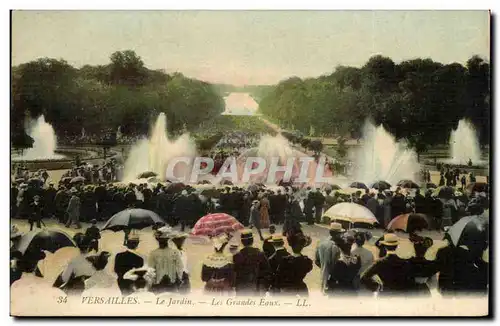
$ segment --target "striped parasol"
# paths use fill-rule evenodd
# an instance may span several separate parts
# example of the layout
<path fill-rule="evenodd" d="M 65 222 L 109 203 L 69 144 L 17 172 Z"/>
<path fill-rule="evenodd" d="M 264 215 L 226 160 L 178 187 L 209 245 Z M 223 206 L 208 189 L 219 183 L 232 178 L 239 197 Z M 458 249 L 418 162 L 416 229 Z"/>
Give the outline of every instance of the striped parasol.
<path fill-rule="evenodd" d="M 207 236 L 212 237 L 217 236 L 221 234 L 234 232 L 240 230 L 244 228 L 243 224 L 242 224 L 234 217 L 224 213 L 214 213 L 205 216 L 199 219 L 192 229 L 191 234 L 201 236 Z"/>

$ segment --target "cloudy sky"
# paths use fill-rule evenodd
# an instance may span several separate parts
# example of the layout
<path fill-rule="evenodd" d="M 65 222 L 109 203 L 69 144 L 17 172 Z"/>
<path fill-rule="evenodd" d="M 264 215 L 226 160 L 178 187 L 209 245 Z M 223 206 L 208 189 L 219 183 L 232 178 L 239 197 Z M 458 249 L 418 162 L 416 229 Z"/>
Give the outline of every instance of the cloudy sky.
<path fill-rule="evenodd" d="M 489 60 L 489 13 L 484 11 L 263 11 L 63 11 L 15 11 L 12 15 L 12 64 L 15 65 L 41 57 L 63 58 L 73 65 L 79 67 L 85 64 L 107 64 L 112 51 L 134 49 L 150 69 L 164 69 L 169 72 L 178 71 L 190 76 L 208 81 L 238 84 L 271 84 L 291 76 L 309 77 L 331 72 L 338 65 L 362 66 L 373 54 L 382 54 L 390 57 L 397 62 L 418 57 L 428 57 L 444 63 L 458 62 L 463 63 L 472 55 L 477 54 Z"/>

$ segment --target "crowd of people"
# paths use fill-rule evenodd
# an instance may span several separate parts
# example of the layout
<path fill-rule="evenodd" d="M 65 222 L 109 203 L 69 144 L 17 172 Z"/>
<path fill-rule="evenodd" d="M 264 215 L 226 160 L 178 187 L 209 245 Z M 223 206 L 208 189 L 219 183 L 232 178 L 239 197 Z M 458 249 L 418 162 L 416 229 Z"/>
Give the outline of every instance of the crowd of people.
<path fill-rule="evenodd" d="M 480 241 L 468 246 L 454 246 L 449 235 L 444 233 L 448 245 L 438 250 L 435 260 L 427 260 L 425 255 L 434 242 L 418 229 L 408 231 L 415 255 L 407 260 L 395 254 L 401 239 L 390 230 L 375 242 L 377 256 L 365 246 L 371 239 L 371 232 L 352 229 L 352 225 L 328 221 L 323 214 L 337 203 L 348 202 L 364 206 L 378 219 L 375 227 L 386 229 L 391 220 L 404 213 L 422 213 L 434 220 L 433 227 L 441 232 L 467 215 L 482 215 L 489 206 L 489 191 L 466 191 L 466 186 L 476 181 L 472 172 L 467 178 L 458 171 L 449 169 L 441 171 L 442 184 L 458 188 L 444 197 L 432 187 L 411 190 L 403 187 L 382 190 L 360 189 L 351 193 L 329 186 L 322 188 L 309 187 L 301 188 L 286 184 L 270 189 L 263 185 L 227 186 L 210 193 L 182 183 L 119 184 L 122 166 L 112 159 L 99 167 L 78 163 L 63 176 L 57 186 L 49 180 L 47 171 L 29 172 L 22 166 L 16 167 L 11 188 L 11 218 L 28 219 L 31 230 L 42 227 L 44 220 L 54 219 L 68 228 L 74 226 L 80 231 L 84 222 L 90 222 L 90 227 L 72 238 L 81 254 L 70 261 L 52 286 L 70 294 L 80 295 L 89 290 L 114 290 L 124 296 L 148 293 L 159 296 L 163 293 L 190 293 L 192 277 L 199 277 L 204 284 L 204 291 L 209 294 L 246 295 L 308 295 L 310 289 L 303 279 L 317 266 L 320 270 L 321 291 L 327 296 L 379 294 L 384 295 L 430 295 L 429 285 L 434 279 L 441 294 L 472 293 L 486 293 L 488 288 L 488 263 L 482 258 L 489 242 Z M 127 208 L 143 208 L 157 213 L 166 223 L 157 223 L 153 228 L 158 246 L 145 257 L 136 251 L 141 240 L 137 232 L 126 232 L 123 252 L 113 253 L 99 250 L 100 232 L 96 224 Z M 202 263 L 201 275 L 192 275 L 188 267 L 188 253 L 184 246 L 187 237 L 186 227 L 192 228 L 201 217 L 214 212 L 228 213 L 248 228 L 240 232 L 240 243 L 230 245 L 232 234 L 221 234 L 212 238 L 213 250 Z M 17 248 L 21 233 L 14 227 L 11 231 L 11 286 L 14 290 L 29 281 L 45 282 L 36 264 L 45 257 L 43 252 L 33 251 L 23 255 Z M 303 249 L 313 244 L 311 238 L 303 231 L 301 221 L 310 224 L 321 223 L 329 225 L 329 237 L 319 242 L 313 258 L 303 254 Z M 250 146 L 246 137 L 233 136 L 222 145 L 235 149 Z M 255 245 L 252 229 L 256 229 L 262 248 Z M 430 183 L 430 171 L 423 171 L 423 182 Z M 105 268 L 113 256 L 113 274 Z M 276 225 L 282 225 L 282 234 L 276 234 Z M 171 228 L 179 224 L 182 231 L 175 231 Z"/>
<path fill-rule="evenodd" d="M 369 295 L 373 293 L 383 296 L 431 296 L 429 284 L 437 280 L 437 288 L 442 295 L 479 295 L 488 293 L 488 264 L 483 258 L 483 253 L 487 248 L 487 242 L 477 242 L 473 245 L 454 247 L 450 237 L 444 236 L 449 244 L 439 249 L 434 260 L 429 260 L 424 256 L 434 241 L 421 235 L 419 230 L 411 230 L 410 238 L 415 254 L 412 258 L 402 258 L 395 253 L 401 239 L 394 233 L 388 232 L 375 242 L 378 249 L 378 257 L 364 245 L 372 237 L 370 232 L 344 229 L 341 224 L 335 222 L 330 224 L 329 236 L 318 243 L 313 258 L 303 254 L 303 249 L 311 245 L 312 239 L 299 227 L 276 234 L 273 224 L 269 229 L 270 235 L 265 238 L 261 248 L 255 247 L 252 230 L 246 229 L 240 233 L 240 245 L 233 244 L 228 248 L 232 235 L 227 233 L 212 237 L 213 251 L 202 262 L 201 275 L 192 275 L 188 267 L 189 252 L 183 247 L 188 234 L 174 230 L 159 222 L 153 228 L 158 247 L 145 256 L 136 251 L 141 239 L 137 233 L 128 233 L 124 241 L 125 250 L 114 255 L 107 251 L 98 251 L 99 233 L 94 224 L 84 233 L 77 233 L 73 238 L 81 254 L 71 259 L 52 285 L 67 294 L 88 296 L 95 290 L 127 296 L 149 293 L 155 295 L 178 293 L 185 294 L 192 292 L 191 282 L 193 277 L 199 277 L 204 284 L 203 292 L 209 295 L 266 296 L 291 295 L 308 296 L 310 290 L 304 280 L 315 264 L 320 270 L 321 292 L 331 297 Z M 25 282 L 33 282 L 33 278 L 42 284 L 47 282 L 36 265 L 46 257 L 42 251 L 30 250 L 28 254 L 22 254 L 16 250 L 16 242 L 23 235 L 14 227 L 11 233 L 11 287 L 13 291 L 22 287 Z M 110 258 L 114 257 L 113 270 L 106 269 Z"/>

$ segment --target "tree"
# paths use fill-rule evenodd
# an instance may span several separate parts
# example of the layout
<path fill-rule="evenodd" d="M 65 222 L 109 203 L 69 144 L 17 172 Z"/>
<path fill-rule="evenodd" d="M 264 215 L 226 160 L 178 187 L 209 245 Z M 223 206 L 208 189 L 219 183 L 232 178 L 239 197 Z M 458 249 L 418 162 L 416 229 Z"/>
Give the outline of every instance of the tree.
<path fill-rule="evenodd" d="M 111 83 L 118 85 L 122 85 L 136 87 L 144 85 L 147 75 L 147 71 L 141 58 L 132 50 L 127 50 L 125 51 L 116 51 L 111 55 L 110 76 Z"/>

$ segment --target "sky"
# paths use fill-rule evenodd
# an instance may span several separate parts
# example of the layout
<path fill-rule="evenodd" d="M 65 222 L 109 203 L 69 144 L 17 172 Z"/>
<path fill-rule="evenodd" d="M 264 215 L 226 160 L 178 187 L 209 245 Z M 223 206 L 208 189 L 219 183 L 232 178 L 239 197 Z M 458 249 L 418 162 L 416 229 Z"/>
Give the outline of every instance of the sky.
<path fill-rule="evenodd" d="M 150 69 L 162 69 L 211 82 L 238 85 L 273 84 L 292 76 L 306 78 L 332 73 L 337 65 L 361 66 L 373 55 L 380 54 L 390 57 L 396 62 L 419 57 L 428 58 L 444 63 L 458 62 L 463 64 L 474 54 L 489 60 L 490 40 L 489 13 L 485 11 L 13 11 L 12 16 L 12 66 L 43 57 L 60 58 L 77 67 L 87 64 L 95 65 L 109 63 L 111 53 L 118 50 L 134 50 Z"/>

